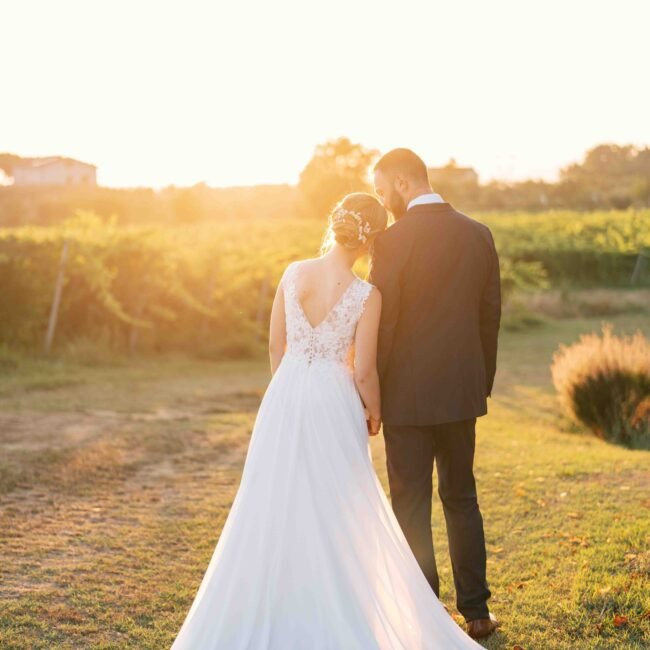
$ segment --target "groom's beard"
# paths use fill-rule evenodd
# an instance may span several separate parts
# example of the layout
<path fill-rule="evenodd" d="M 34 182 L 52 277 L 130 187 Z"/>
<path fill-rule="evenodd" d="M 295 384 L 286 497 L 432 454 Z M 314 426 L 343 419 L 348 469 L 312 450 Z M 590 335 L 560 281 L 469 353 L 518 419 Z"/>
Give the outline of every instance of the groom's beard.
<path fill-rule="evenodd" d="M 407 203 L 399 194 L 395 193 L 391 199 L 391 204 L 389 209 L 396 221 L 402 218 L 406 215 L 407 209 Z"/>

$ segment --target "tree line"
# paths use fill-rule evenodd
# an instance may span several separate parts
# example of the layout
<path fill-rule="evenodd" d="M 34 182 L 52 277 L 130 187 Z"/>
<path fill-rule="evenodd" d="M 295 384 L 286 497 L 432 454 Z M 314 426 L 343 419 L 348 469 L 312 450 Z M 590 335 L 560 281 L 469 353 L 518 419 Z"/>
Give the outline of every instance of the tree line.
<path fill-rule="evenodd" d="M 244 220 L 261 216 L 269 218 L 323 218 L 341 196 L 351 191 L 372 191 L 370 171 L 380 152 L 342 137 L 318 145 L 302 172 L 297 185 L 272 185 L 245 187 L 217 188 L 200 183 L 190 187 L 170 186 L 157 191 L 150 188 L 122 189 L 101 187 L 15 186 L 0 186 L 0 226 L 39 225 L 55 225 L 80 210 L 88 210 L 104 218 L 115 217 L 120 224 L 143 224 L 174 225 L 213 221 Z M 600 210 L 650 207 L 650 148 L 631 145 L 601 144 L 588 151 L 583 160 L 560 170 L 558 182 L 531 180 L 517 182 L 492 181 L 481 185 L 476 177 L 460 175 L 453 161 L 435 172 L 434 189 L 461 210 L 538 211 L 553 209 Z M 12 165 L 20 158 L 11 154 L 0 154 L 0 168 L 10 177 Z"/>

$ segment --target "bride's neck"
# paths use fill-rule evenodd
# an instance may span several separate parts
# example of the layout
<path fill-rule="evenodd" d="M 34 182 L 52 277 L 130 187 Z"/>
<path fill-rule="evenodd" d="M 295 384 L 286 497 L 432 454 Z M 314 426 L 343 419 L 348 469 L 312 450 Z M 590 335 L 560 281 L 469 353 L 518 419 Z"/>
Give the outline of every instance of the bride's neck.
<path fill-rule="evenodd" d="M 333 247 L 326 253 L 326 257 L 328 257 L 332 260 L 347 265 L 351 270 L 358 256 L 358 251 L 348 249 L 335 242 Z"/>

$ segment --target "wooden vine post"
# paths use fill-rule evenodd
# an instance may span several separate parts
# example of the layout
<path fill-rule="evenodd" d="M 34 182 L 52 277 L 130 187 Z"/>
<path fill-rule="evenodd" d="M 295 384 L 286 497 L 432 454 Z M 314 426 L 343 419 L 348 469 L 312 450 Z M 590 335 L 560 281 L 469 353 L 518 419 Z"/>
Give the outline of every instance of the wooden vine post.
<path fill-rule="evenodd" d="M 51 349 L 53 339 L 56 328 L 64 279 L 68 253 L 69 241 L 66 239 L 63 244 L 55 286 L 51 309 L 50 312 L 48 326 L 45 339 L 44 347 L 45 353 L 49 353 Z"/>
<path fill-rule="evenodd" d="M 263 279 L 261 284 L 258 302 L 257 317 L 256 315 L 257 333 L 258 341 L 262 340 L 265 329 L 265 321 L 266 305 L 268 298 L 270 287 L 270 280 L 268 274 L 266 274 Z"/>
<path fill-rule="evenodd" d="M 213 266 L 210 275 L 209 281 L 207 285 L 208 289 L 207 290 L 205 303 L 209 309 L 213 308 L 215 302 L 214 297 L 218 285 L 219 277 L 218 271 L 216 266 Z M 202 314 L 201 323 L 199 331 L 199 338 L 201 342 L 205 342 L 209 334 L 210 318 L 207 314 Z"/>
<path fill-rule="evenodd" d="M 635 284 L 640 278 L 643 266 L 646 264 L 648 259 L 650 259 L 650 248 L 642 248 L 639 252 L 631 279 L 631 284 Z"/>
<path fill-rule="evenodd" d="M 136 352 L 137 343 L 138 339 L 139 327 L 132 323 L 129 330 L 128 345 L 129 355 L 134 355 Z M 137 298 L 137 303 L 134 315 L 136 319 L 140 320 L 146 305 L 146 296 L 144 291 L 142 291 Z"/>

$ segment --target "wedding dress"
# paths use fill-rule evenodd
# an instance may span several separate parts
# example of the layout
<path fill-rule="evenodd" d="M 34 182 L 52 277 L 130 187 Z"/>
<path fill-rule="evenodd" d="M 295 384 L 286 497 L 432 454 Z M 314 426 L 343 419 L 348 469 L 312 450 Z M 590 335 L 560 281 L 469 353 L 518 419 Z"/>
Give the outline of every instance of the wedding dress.
<path fill-rule="evenodd" d="M 285 302 L 287 350 L 263 397 L 252 433 L 239 489 L 199 589 L 172 650 L 449 650 L 481 647 L 464 633 L 439 602 L 417 564 L 376 475 L 371 458 L 363 406 L 353 378 L 349 357 L 355 329 L 373 286 L 356 277 L 324 319 L 312 327 L 299 302 L 295 288 L 301 262 L 289 264 L 282 279 Z"/>

